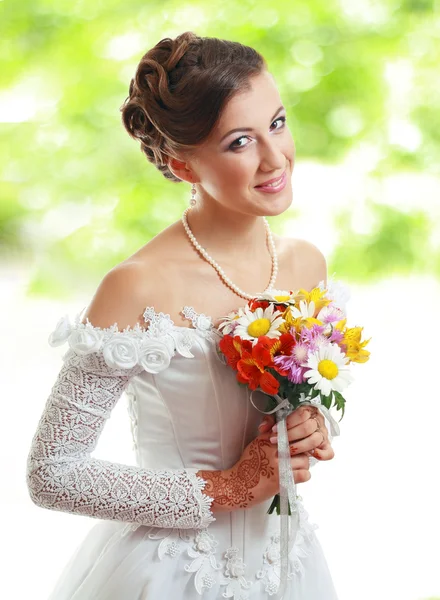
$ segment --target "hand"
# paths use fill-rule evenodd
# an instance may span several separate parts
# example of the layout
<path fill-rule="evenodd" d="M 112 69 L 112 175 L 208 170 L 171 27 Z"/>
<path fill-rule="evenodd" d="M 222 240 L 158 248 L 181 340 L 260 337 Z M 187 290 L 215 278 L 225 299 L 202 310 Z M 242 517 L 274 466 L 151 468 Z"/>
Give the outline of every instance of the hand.
<path fill-rule="evenodd" d="M 262 433 L 249 443 L 245 449 L 241 457 L 232 470 L 241 480 L 251 482 L 257 484 L 252 489 L 252 493 L 254 500 L 251 504 L 259 503 L 271 498 L 280 492 L 279 469 L 279 462 L 277 445 L 270 442 L 271 430 Z M 305 453 L 298 453 L 294 456 L 291 456 L 290 461 L 295 483 L 303 483 L 311 478 L 309 458 Z"/>
<path fill-rule="evenodd" d="M 247 445 L 238 461 L 232 468 L 222 471 L 209 471 L 201 470 L 196 473 L 207 482 L 203 492 L 214 499 L 211 508 L 212 512 L 229 511 L 240 508 L 246 508 L 266 501 L 274 497 L 280 490 L 278 457 L 277 446 L 270 442 L 272 431 L 268 427 L 268 431 L 259 435 Z M 309 458 L 306 454 L 302 453 L 291 457 L 290 461 L 295 483 L 301 483 L 309 480 L 311 476 L 309 469 Z"/>
<path fill-rule="evenodd" d="M 298 408 L 289 415 L 286 419 L 289 443 L 292 456 L 304 453 L 308 456 L 313 456 L 319 460 L 330 460 L 334 458 L 335 454 L 328 437 L 328 431 L 326 427 L 324 417 L 315 406 L 306 405 Z M 271 431 L 276 422 L 274 415 L 266 415 L 259 427 L 260 433 Z M 270 440 L 273 444 L 277 444 L 277 433 L 273 431 Z M 318 432 L 316 419 L 319 423 L 320 429 Z"/>

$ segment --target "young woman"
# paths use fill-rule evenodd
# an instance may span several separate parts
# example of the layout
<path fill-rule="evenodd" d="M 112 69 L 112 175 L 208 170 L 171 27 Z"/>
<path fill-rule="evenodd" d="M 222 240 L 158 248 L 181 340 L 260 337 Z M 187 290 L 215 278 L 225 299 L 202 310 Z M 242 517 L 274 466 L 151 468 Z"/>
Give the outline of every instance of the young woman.
<path fill-rule="evenodd" d="M 79 313 L 73 323 L 63 317 L 48 340 L 53 347 L 68 340 L 69 348 L 35 433 L 28 459 L 28 490 L 35 505 L 100 519 L 73 555 L 51 595 L 51 600 L 172 600 L 207 599 L 262 600 L 280 593 L 280 516 L 266 514 L 272 498 L 279 490 L 276 433 L 272 432 L 273 417 L 263 417 L 249 401 L 249 389 L 238 385 L 233 370 L 221 361 L 216 351 L 219 319 L 265 289 L 305 290 L 326 283 L 326 260 L 316 246 L 302 239 L 286 239 L 272 234 L 265 216 L 282 214 L 292 203 L 291 179 L 295 156 L 295 147 L 275 81 L 260 53 L 242 44 L 186 32 L 174 39 L 164 38 L 142 58 L 121 111 L 128 134 L 140 141 L 141 150 L 170 182 L 191 184 L 192 201 L 180 218 L 105 275 L 84 314 Z M 289 556 L 289 588 L 283 597 L 298 600 L 333 600 L 337 598 L 322 550 L 306 512 L 300 502 L 301 526 Z M 302 407 L 287 417 L 292 470 L 296 484 L 310 480 L 310 461 L 333 459 L 328 422 L 316 408 Z M 91 457 L 107 418 L 125 390 L 129 398 L 138 465 L 133 467 Z"/>

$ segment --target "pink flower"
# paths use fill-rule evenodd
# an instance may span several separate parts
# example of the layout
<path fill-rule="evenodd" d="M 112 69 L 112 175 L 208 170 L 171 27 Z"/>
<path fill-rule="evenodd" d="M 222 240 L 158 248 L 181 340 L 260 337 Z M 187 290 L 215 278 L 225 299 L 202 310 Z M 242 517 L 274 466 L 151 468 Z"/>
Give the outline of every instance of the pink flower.
<path fill-rule="evenodd" d="M 318 319 L 326 324 L 338 322 L 344 318 L 344 314 L 342 310 L 336 306 L 330 303 L 330 305 L 323 307 L 317 316 L 317 320 Z"/>
<path fill-rule="evenodd" d="M 306 343 L 309 347 L 309 351 L 313 352 L 317 351 L 319 347 L 325 344 L 329 344 L 329 340 L 324 334 L 326 327 L 325 325 L 318 325 L 314 324 L 311 329 L 303 328 L 301 332 L 301 341 Z"/>
<path fill-rule="evenodd" d="M 294 383 L 300 383 L 304 382 L 304 374 L 308 369 L 297 364 L 294 356 L 279 355 L 274 357 L 274 364 L 281 366 L 283 370 L 288 371 L 287 376 L 288 380 Z"/>

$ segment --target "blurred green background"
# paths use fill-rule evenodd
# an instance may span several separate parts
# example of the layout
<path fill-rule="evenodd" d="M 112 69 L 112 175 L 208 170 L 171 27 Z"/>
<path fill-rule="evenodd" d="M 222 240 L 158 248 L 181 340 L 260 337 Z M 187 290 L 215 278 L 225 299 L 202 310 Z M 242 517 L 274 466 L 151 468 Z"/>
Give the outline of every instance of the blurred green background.
<path fill-rule="evenodd" d="M 328 269 L 357 282 L 416 272 L 440 277 L 440 92 L 439 79 L 440 49 L 440 2 L 421 0 L 306 0 L 279 0 L 276 4 L 246 0 L 235 2 L 108 0 L 23 0 L 12 2 L 1 1 L 0 50 L 0 171 L 0 240 L 3 260 L 29 265 L 29 293 L 60 297 L 69 294 L 73 280 L 84 287 L 93 286 L 106 271 L 140 247 L 182 213 L 189 200 L 189 186 L 168 181 L 146 160 L 122 127 L 119 110 L 140 57 L 161 39 L 190 29 L 200 35 L 222 37 L 252 45 L 265 56 L 279 86 L 297 148 L 296 170 L 303 164 L 334 170 L 332 193 L 345 200 L 322 212 L 321 229 L 334 230 Z M 290 212 L 272 221 L 274 231 L 285 232 L 283 219 L 299 217 L 306 204 L 300 196 Z M 329 186 L 314 191 L 316 200 L 325 205 Z"/>
<path fill-rule="evenodd" d="M 407 299 L 421 289 L 426 314 L 436 313 L 440 276 L 440 0 L 300 0 L 256 1 L 46 0 L 0 0 L 0 292 L 6 303 L 2 331 L 12 343 L 2 345 L 4 423 L 15 423 L 18 404 L 25 417 L 18 427 L 5 428 L 7 448 L 14 448 L 13 459 L 5 451 L 2 471 L 9 490 L 3 497 L 7 513 L 6 540 L 10 548 L 19 540 L 21 561 L 12 561 L 8 572 L 12 597 L 16 597 L 17 580 L 39 600 L 59 572 L 91 524 L 65 515 L 35 514 L 24 488 L 23 468 L 27 449 L 45 396 L 58 367 L 43 343 L 67 304 L 81 308 L 104 274 L 181 215 L 190 198 L 190 185 L 168 182 L 146 159 L 122 127 L 119 110 L 140 57 L 163 37 L 173 37 L 187 30 L 250 44 L 263 54 L 278 84 L 296 145 L 292 208 L 270 222 L 275 232 L 310 239 L 327 254 L 329 273 L 354 283 L 353 311 L 377 343 L 368 375 L 358 374 L 349 426 L 339 442 L 340 459 L 314 479 L 316 497 L 309 491 L 311 515 L 322 516 L 321 540 L 325 541 L 342 599 L 417 600 L 438 595 L 438 447 L 439 404 L 435 392 L 423 398 L 428 421 L 413 416 L 420 396 L 420 368 L 407 377 L 409 355 L 406 323 L 408 319 Z M 417 349 L 424 349 L 423 373 L 436 373 L 437 363 L 435 323 L 417 331 Z M 424 452 L 406 452 L 399 461 L 400 439 L 395 424 Z M 17 521 L 33 534 L 23 545 L 17 536 Z M 122 429 L 107 447 L 124 449 Z M 30 577 L 21 582 L 23 561 Z"/>

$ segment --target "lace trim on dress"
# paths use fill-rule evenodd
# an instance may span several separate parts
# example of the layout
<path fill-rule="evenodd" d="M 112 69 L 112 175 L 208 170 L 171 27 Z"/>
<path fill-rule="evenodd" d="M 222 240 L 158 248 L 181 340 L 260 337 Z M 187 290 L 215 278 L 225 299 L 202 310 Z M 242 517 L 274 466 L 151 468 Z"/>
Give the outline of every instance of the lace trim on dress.
<path fill-rule="evenodd" d="M 139 372 L 143 370 L 153 373 L 158 373 L 168 367 L 176 352 L 189 359 L 194 357 L 191 351 L 194 341 L 194 333 L 214 342 L 223 335 L 213 326 L 211 317 L 198 313 L 191 307 L 185 306 L 181 314 L 190 319 L 194 327 L 176 326 L 168 314 L 155 311 L 153 307 L 147 307 L 143 314 L 144 320 L 150 323 L 146 329 L 137 322 L 133 328 L 129 326 L 120 331 L 116 322 L 108 328 L 101 328 L 92 324 L 87 318 L 85 323 L 81 322 L 81 312 L 76 315 L 72 323 L 68 315 L 64 315 L 58 322 L 48 341 L 51 346 L 59 346 L 66 342 L 75 353 L 82 355 L 101 352 L 107 365 L 112 369 L 122 373 L 137 367 L 142 367 Z"/>
<path fill-rule="evenodd" d="M 280 576 L 280 537 L 279 532 L 270 535 L 262 556 L 262 567 L 254 575 L 253 580 L 248 578 L 245 565 L 238 548 L 232 546 L 223 551 L 220 560 L 217 556 L 218 542 L 209 529 L 198 530 L 161 529 L 148 534 L 149 539 L 158 541 L 157 553 L 159 560 L 187 555 L 191 560 L 184 567 L 185 571 L 194 575 L 194 587 L 200 596 L 218 584 L 225 587 L 222 597 L 238 600 L 249 600 L 249 591 L 256 586 L 262 586 L 269 597 L 276 594 L 279 588 Z M 310 544 L 314 538 L 314 531 L 319 526 L 308 521 L 308 515 L 299 498 L 300 524 L 296 539 L 289 558 L 289 579 L 300 578 L 305 574 L 303 559 L 311 554 Z"/>
<path fill-rule="evenodd" d="M 311 549 L 307 550 L 307 546 L 306 542 L 312 542 L 314 537 L 314 532 L 319 526 L 308 521 L 308 514 L 301 502 L 298 502 L 300 524 L 294 544 L 289 557 L 289 564 L 288 579 L 292 579 L 302 577 L 305 571 L 302 559 L 303 559 L 311 554 Z M 279 588 L 281 569 L 280 546 L 280 534 L 278 531 L 270 536 L 270 540 L 263 555 L 263 563 L 262 567 L 256 574 L 257 579 L 261 580 L 265 590 L 269 596 L 276 594 Z M 299 495 L 297 500 L 303 500 Z"/>

